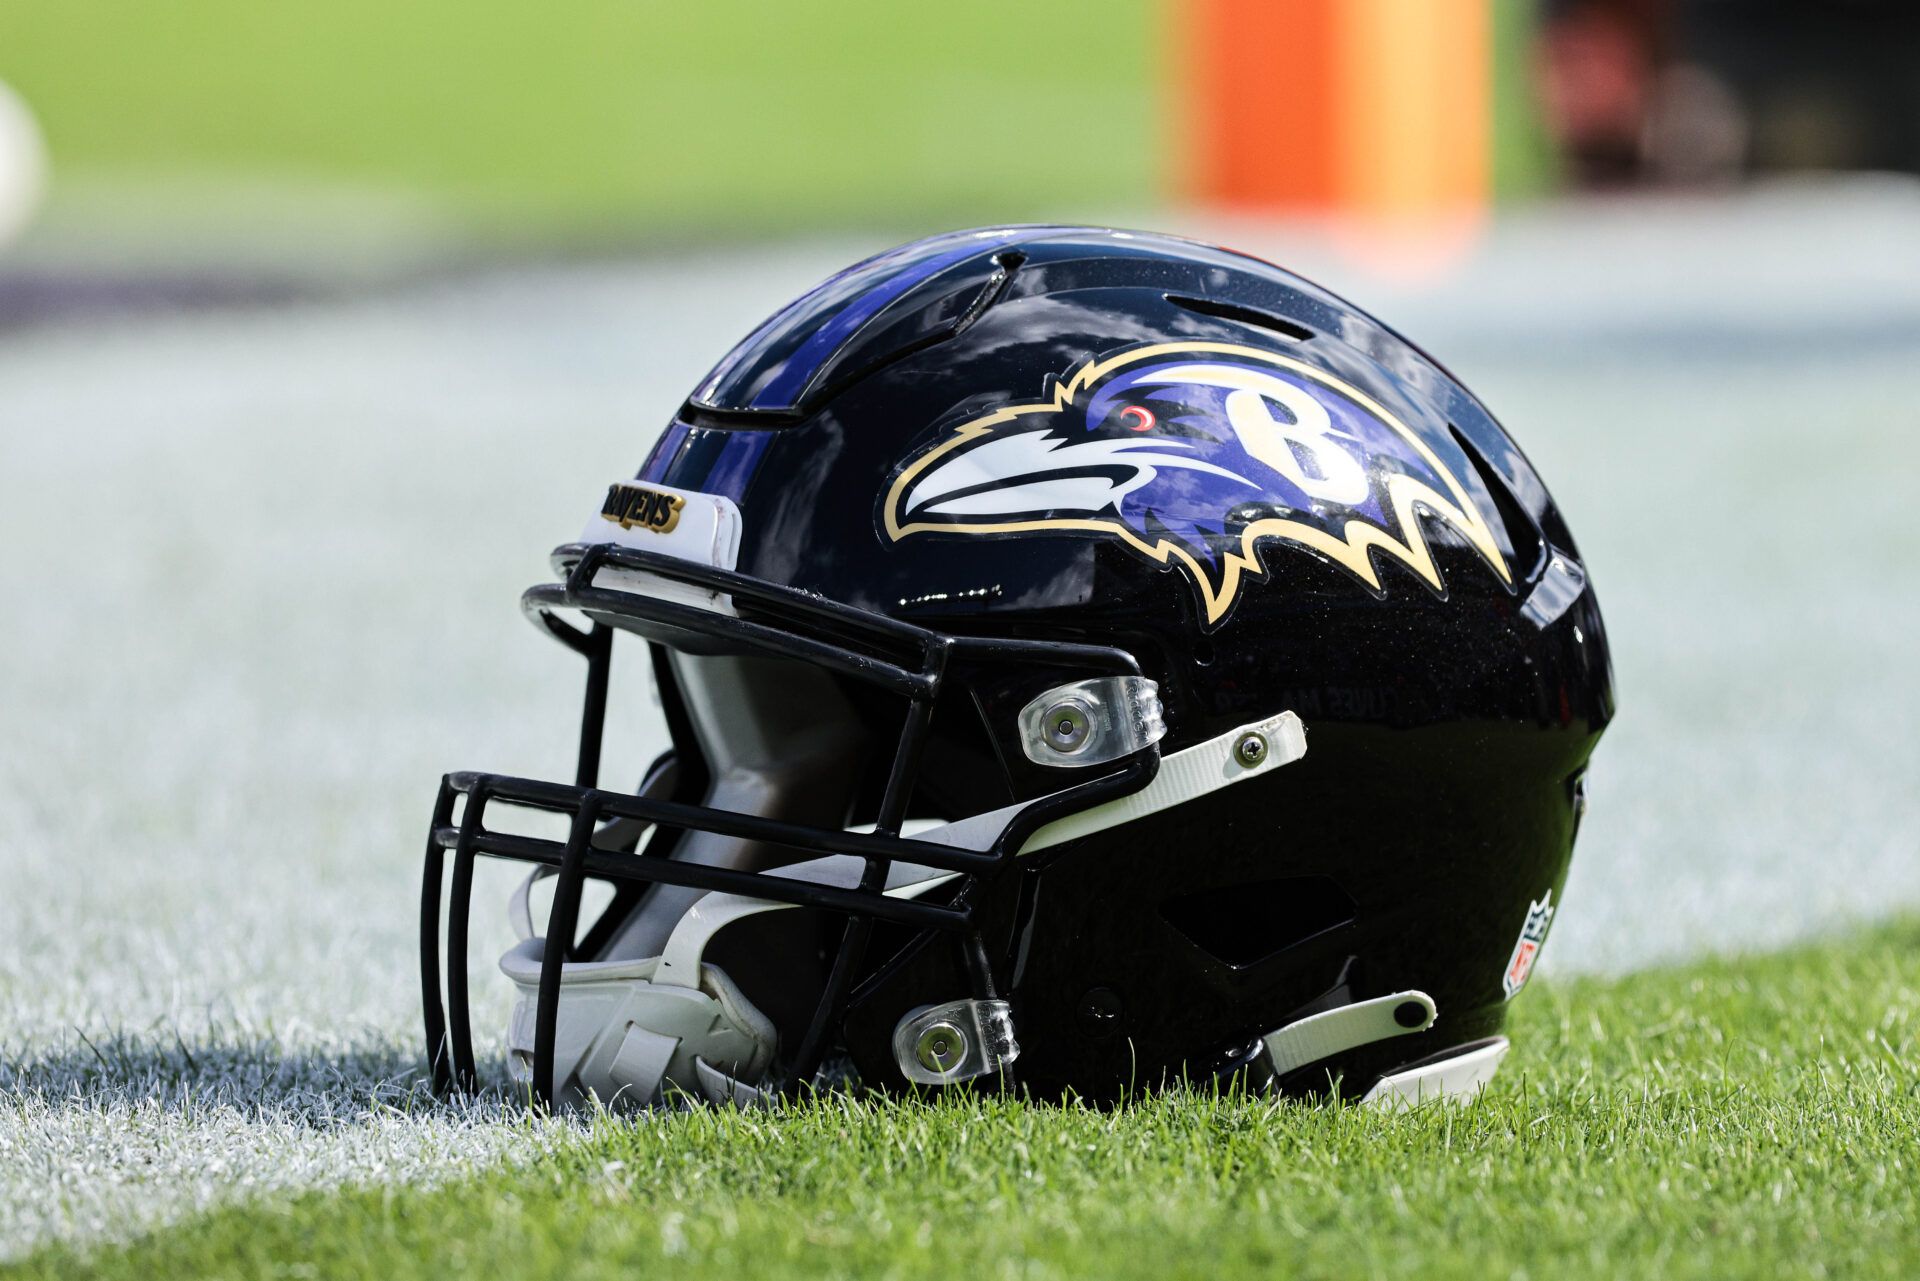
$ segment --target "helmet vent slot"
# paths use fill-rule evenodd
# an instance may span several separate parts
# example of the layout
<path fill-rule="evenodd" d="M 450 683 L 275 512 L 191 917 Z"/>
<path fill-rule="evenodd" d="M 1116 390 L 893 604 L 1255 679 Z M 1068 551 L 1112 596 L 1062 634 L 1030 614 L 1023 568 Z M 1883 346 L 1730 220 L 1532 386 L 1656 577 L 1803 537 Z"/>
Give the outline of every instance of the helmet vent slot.
<path fill-rule="evenodd" d="M 1235 969 L 1251 966 L 1318 936 L 1353 922 L 1357 911 L 1353 900 L 1333 879 L 1324 876 L 1304 876 L 1225 885 L 1166 900 L 1160 906 L 1161 917 L 1198 948 Z"/>
<path fill-rule="evenodd" d="M 1026 260 L 1026 255 L 1009 249 L 991 258 L 994 271 L 954 319 L 858 363 L 849 358 L 848 367 L 825 374 L 804 392 L 799 409 L 804 415 L 850 386 L 888 366 L 956 337 L 968 328 L 1005 295 L 1015 274 Z"/>
<path fill-rule="evenodd" d="M 1293 341 L 1309 341 L 1315 336 L 1312 330 L 1276 315 L 1242 305 L 1182 295 L 1168 294 L 1166 300 L 1176 306 L 1191 312 L 1262 328 L 1278 334 Z"/>
<path fill-rule="evenodd" d="M 1538 524 L 1523 508 L 1512 486 L 1467 435 L 1456 425 L 1448 423 L 1449 432 L 1466 456 L 1489 493 L 1513 554 L 1513 568 L 1521 579 L 1530 581 L 1543 566 L 1546 556 L 1546 540 Z"/>

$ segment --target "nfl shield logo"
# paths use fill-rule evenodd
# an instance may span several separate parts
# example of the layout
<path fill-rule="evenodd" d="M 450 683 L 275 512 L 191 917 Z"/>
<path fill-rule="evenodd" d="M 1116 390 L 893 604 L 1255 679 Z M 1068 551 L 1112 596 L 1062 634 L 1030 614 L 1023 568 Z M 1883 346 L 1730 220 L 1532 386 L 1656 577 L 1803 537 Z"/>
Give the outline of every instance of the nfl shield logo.
<path fill-rule="evenodd" d="M 1551 888 L 1541 899 L 1532 902 L 1502 980 L 1506 998 L 1511 999 L 1527 982 L 1536 959 L 1543 945 L 1554 911 Z"/>

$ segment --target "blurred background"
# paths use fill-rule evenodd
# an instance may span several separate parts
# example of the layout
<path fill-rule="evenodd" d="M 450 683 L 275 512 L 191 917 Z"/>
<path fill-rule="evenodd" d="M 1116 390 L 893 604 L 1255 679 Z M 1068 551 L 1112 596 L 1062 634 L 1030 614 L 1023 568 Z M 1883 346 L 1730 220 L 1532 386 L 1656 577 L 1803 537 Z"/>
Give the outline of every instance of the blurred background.
<path fill-rule="evenodd" d="M 61 290 L 28 288 L 30 269 L 125 274 L 115 299 L 160 291 L 170 268 L 315 284 L 470 254 L 642 251 L 845 227 L 888 233 L 1012 218 L 1212 207 L 1291 215 L 1459 213 L 1565 191 L 1723 190 L 1755 177 L 1816 171 L 1920 172 L 1920 8 L 1894 0 L 998 0 L 903 6 L 872 0 L 770 5 L 742 1 L 574 0 L 542 9 L 453 3 L 284 5 L 192 0 L 157 7 L 113 0 L 17 0 L 0 11 L 0 77 L 12 89 L 0 109 L 0 233 L 17 240 L 3 313 L 15 324 L 75 301 Z"/>
<path fill-rule="evenodd" d="M 315 1138 L 415 1068 L 414 887 L 433 785 L 449 767 L 564 775 L 579 697 L 577 663 L 518 620 L 517 600 L 714 361 L 764 316 L 829 272 L 898 241 L 974 222 L 1068 220 L 1142 225 L 1224 241 L 1301 271 L 1404 329 L 1475 389 L 1526 447 L 1572 522 L 1613 633 L 1622 708 L 1592 771 L 1593 807 L 1545 963 L 1549 972 L 1622 970 L 1714 948 L 1759 947 L 1920 905 L 1920 515 L 1920 6 L 1904 0 L 821 0 L 561 0 L 560 4 L 7 0 L 0 16 L 0 836 L 0 1130 L 30 1131 L 0 1179 L 0 1255 L 45 1232 L 104 1230 L 244 1182 L 404 1176 L 437 1160 L 432 1142 Z M 296 1116 L 289 1134 L 194 1148 L 195 1108 L 141 1112 L 180 1092 Z M 659 735 L 643 688 L 626 689 L 605 777 L 635 776 Z M 141 1142 L 167 1179 L 61 1178 L 66 1152 Z M 509 936 L 490 911 L 476 925 L 474 975 L 502 1010 L 491 961 Z M 477 904 L 503 900 L 512 871 L 484 868 Z"/>

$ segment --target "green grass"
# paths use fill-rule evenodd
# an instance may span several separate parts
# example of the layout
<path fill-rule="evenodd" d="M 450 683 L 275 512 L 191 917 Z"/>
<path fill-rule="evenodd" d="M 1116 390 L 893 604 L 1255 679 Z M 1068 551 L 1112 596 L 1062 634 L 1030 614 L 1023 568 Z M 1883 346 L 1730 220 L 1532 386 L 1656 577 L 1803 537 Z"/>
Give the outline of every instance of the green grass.
<path fill-rule="evenodd" d="M 1498 1082 L 1475 1105 L 1395 1114 L 1191 1095 L 1165 1097 L 1113 1114 L 1002 1101 L 884 1106 L 837 1098 L 771 1116 L 710 1110 L 625 1124 L 602 1119 L 588 1140 L 538 1162 L 434 1190 L 366 1189 L 234 1208 L 90 1256 L 59 1246 L 23 1261 L 15 1275 L 54 1277 L 286 1276 L 718 1276 L 1046 1277 L 1053 1276 L 1714 1277 L 1808 1275 L 1911 1277 L 1920 1273 L 1920 1088 L 1915 1010 L 1920 1003 L 1920 925 L 1910 923 L 1776 956 L 1720 961 L 1609 982 L 1540 983 L 1516 1006 L 1516 1048 Z"/>
<path fill-rule="evenodd" d="M 64 190 L 131 212 L 197 206 L 231 192 L 259 205 L 262 191 L 335 210 L 405 208 L 483 230 L 495 227 L 713 234 L 786 230 L 797 226 L 982 220 L 1147 203 L 1158 180 L 1158 32 L 1152 0 L 983 0 L 963 5 L 861 0 L 776 5 L 755 0 L 566 0 L 554 5 L 363 0 L 291 5 L 248 0 L 11 0 L 0 7 L 0 80 L 12 83 L 41 116 Z"/>

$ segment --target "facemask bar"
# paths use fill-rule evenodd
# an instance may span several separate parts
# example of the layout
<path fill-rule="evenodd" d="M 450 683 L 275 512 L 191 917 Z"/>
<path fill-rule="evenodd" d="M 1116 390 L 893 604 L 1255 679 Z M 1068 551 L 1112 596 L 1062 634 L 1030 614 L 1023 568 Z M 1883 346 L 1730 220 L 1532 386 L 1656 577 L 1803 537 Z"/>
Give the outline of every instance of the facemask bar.
<path fill-rule="evenodd" d="M 1031 833 L 1054 821 L 1146 787 L 1161 760 L 1156 743 L 1115 763 L 1112 770 L 1025 805 L 982 850 L 901 838 L 933 709 L 952 662 L 1059 666 L 1076 674 L 1140 675 L 1133 655 L 1113 647 L 941 633 L 724 569 L 609 544 L 557 548 L 552 561 L 565 582 L 535 586 L 522 596 L 529 618 L 588 660 L 579 756 L 573 785 L 464 771 L 444 776 L 426 845 L 421 914 L 424 1027 L 435 1089 L 476 1087 L 465 964 L 473 862 L 480 855 L 557 867 L 536 1011 L 533 1083 L 538 1100 L 551 1107 L 559 992 L 586 879 L 687 886 L 830 910 L 849 917 L 812 1020 L 790 1067 L 789 1089 L 803 1089 L 818 1070 L 876 919 L 956 936 L 976 1000 L 994 1000 L 990 960 L 972 915 L 972 887 L 1011 861 Z M 805 660 L 902 695 L 908 706 L 872 834 L 820 828 L 596 787 L 614 628 L 602 618 L 661 626 L 738 651 Z M 847 854 L 863 860 L 861 881 L 850 889 L 755 872 L 676 861 L 664 856 L 669 839 L 691 829 L 751 840 L 816 855 Z M 961 874 L 960 888 L 946 905 L 888 897 L 882 892 L 894 860 Z M 494 831 L 487 826 L 488 807 L 502 804 L 571 817 L 565 842 Z M 594 843 L 615 824 L 651 824 L 657 838 L 644 853 L 617 853 Z M 595 586 L 595 576 L 605 568 L 666 580 L 660 595 Z M 445 855 L 453 853 L 446 931 L 446 1006 L 442 1001 L 438 942 Z M 733 602 L 729 613 L 688 603 L 689 587 Z M 596 619 L 588 630 L 555 617 L 561 608 L 585 611 Z"/>

